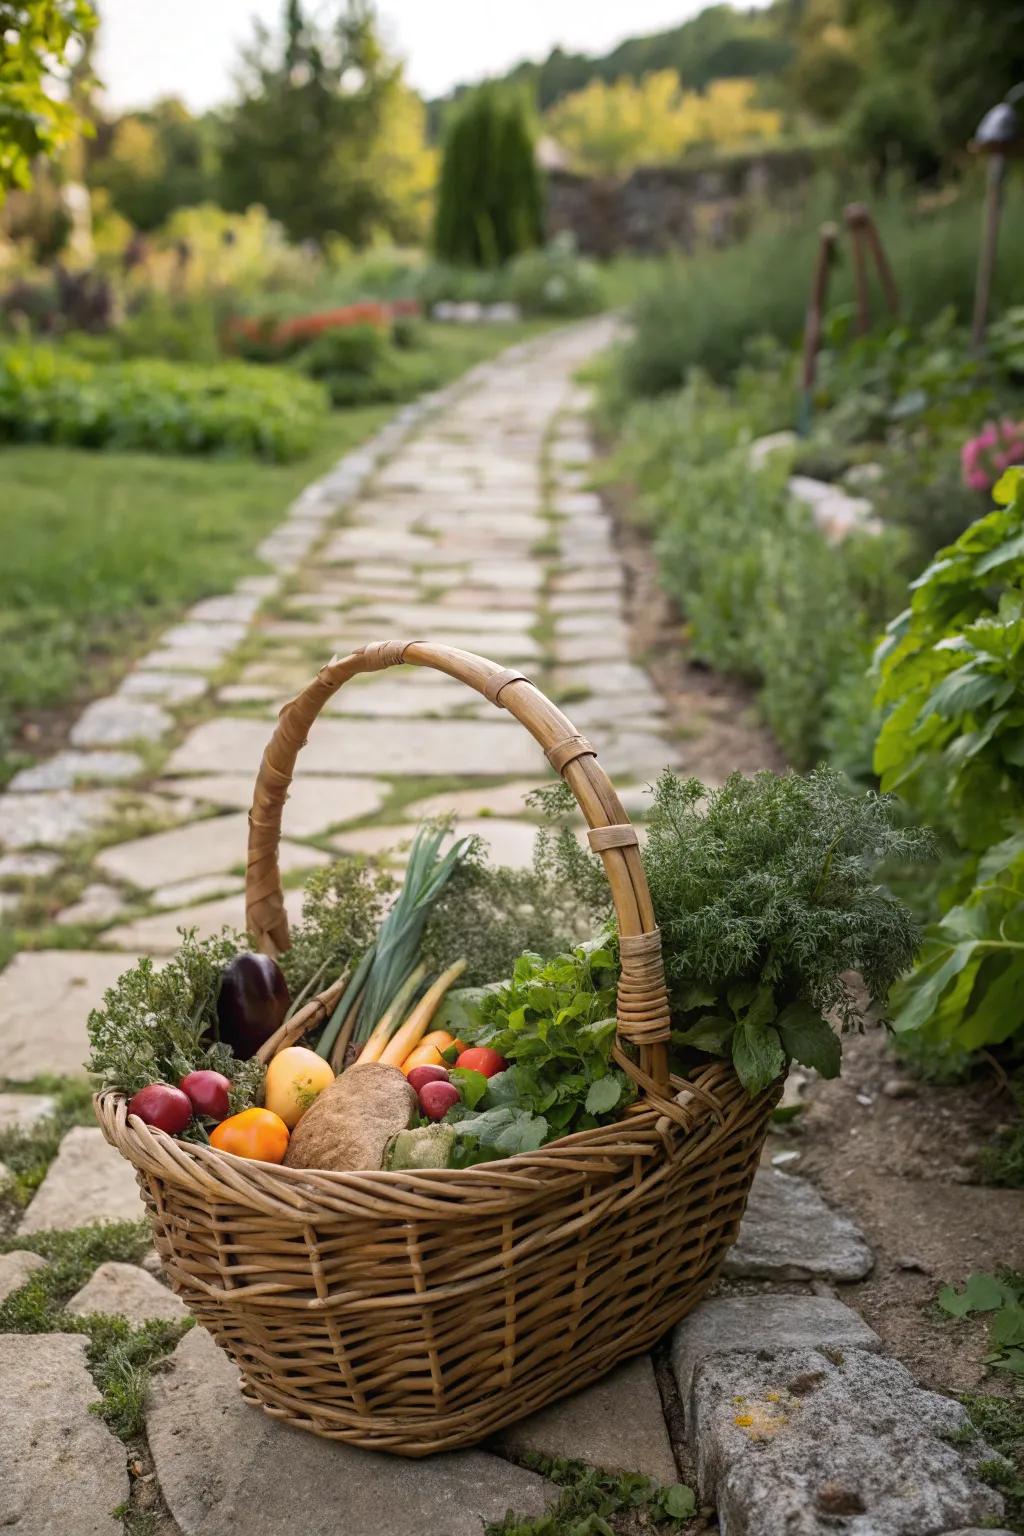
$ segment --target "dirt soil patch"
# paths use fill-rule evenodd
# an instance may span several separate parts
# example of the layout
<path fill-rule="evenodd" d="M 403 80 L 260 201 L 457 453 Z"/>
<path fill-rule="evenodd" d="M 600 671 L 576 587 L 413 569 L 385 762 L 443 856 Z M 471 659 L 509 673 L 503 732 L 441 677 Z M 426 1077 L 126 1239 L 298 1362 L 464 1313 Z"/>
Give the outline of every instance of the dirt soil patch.
<path fill-rule="evenodd" d="M 812 1082 L 791 1133 L 769 1138 L 769 1155 L 790 1147 L 802 1155 L 786 1170 L 810 1178 L 831 1204 L 856 1219 L 876 1256 L 874 1271 L 864 1282 L 838 1288 L 842 1299 L 856 1308 L 923 1385 L 948 1391 L 1010 1392 L 1012 1382 L 1002 1373 L 985 1371 L 986 1331 L 984 1320 L 951 1320 L 934 1305 L 942 1283 L 962 1284 L 971 1272 L 1024 1267 L 1024 1191 L 990 1188 L 972 1182 L 976 1155 L 998 1127 L 1013 1120 L 1013 1103 L 994 1079 L 947 1088 L 915 1083 L 899 1068 L 880 1029 L 844 1039 L 842 1079 Z"/>

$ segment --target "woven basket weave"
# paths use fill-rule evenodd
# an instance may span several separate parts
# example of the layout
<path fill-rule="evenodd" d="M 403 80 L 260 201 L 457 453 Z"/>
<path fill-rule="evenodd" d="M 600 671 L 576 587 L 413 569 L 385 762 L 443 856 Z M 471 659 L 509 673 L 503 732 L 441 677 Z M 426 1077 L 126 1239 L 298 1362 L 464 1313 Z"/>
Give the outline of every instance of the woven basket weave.
<path fill-rule="evenodd" d="M 238 1159 L 198 1144 L 179 1142 L 128 1114 L 123 1094 L 98 1094 L 97 1113 L 107 1139 L 135 1165 L 160 1255 L 174 1289 L 240 1368 L 243 1395 L 298 1427 L 371 1449 L 416 1456 L 471 1443 L 603 1375 L 617 1362 L 647 1349 L 704 1295 L 737 1231 L 777 1091 L 751 1101 L 726 1063 L 707 1064 L 687 1080 L 668 1076 L 669 1017 L 660 945 L 635 833 L 590 744 L 523 675 L 464 651 L 416 641 L 374 643 L 331 663 L 284 709 L 260 767 L 251 815 L 247 878 L 247 926 L 264 951 L 277 954 L 289 944 L 277 858 L 282 812 L 299 748 L 326 701 L 352 676 L 405 662 L 430 666 L 457 678 L 515 716 L 537 740 L 579 801 L 612 889 L 620 937 L 617 1062 L 639 1085 L 639 1099 L 621 1122 L 564 1138 L 535 1152 L 462 1170 L 341 1172 L 293 1169 Z M 339 994 L 334 986 L 303 1008 L 264 1048 L 266 1058 L 329 1014 Z"/>

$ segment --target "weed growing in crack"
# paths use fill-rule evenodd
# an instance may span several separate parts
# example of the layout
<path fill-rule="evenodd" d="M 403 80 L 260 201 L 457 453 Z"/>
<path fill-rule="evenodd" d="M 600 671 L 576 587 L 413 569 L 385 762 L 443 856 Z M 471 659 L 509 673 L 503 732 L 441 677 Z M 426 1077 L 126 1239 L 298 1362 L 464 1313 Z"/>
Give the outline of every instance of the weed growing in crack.
<path fill-rule="evenodd" d="M 548 1459 L 533 1452 L 517 1458 L 519 1464 L 548 1478 L 563 1490 L 555 1504 L 541 1517 L 523 1520 L 510 1512 L 503 1521 L 487 1526 L 486 1536 L 615 1536 L 618 1531 L 676 1532 L 698 1512 L 693 1490 L 682 1484 L 662 1486 L 643 1475 L 602 1471 L 577 1461 Z"/>
<path fill-rule="evenodd" d="M 86 1360 L 101 1397 L 92 1409 L 125 1441 L 141 1433 L 149 1369 L 172 1350 L 192 1324 L 191 1318 L 181 1323 L 154 1319 L 135 1327 L 123 1317 L 95 1313 L 81 1317 L 64 1311 L 68 1299 L 85 1284 L 99 1265 L 110 1260 L 137 1264 L 150 1245 L 147 1223 L 116 1222 L 65 1231 L 48 1231 L 0 1240 L 0 1254 L 16 1249 L 34 1252 L 47 1260 L 47 1267 L 36 1272 L 0 1306 L 0 1332 L 38 1334 L 54 1332 L 83 1334 L 88 1338 Z"/>

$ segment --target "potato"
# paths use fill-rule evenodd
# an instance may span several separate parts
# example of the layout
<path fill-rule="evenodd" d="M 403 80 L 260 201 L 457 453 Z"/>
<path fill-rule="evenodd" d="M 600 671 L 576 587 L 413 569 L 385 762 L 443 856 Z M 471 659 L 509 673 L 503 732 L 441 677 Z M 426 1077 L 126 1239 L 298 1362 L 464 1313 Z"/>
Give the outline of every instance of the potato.
<path fill-rule="evenodd" d="M 381 1169 L 388 1141 L 399 1132 L 409 1127 L 417 1112 L 417 1096 L 398 1068 L 372 1063 L 353 1065 L 324 1090 L 300 1120 L 292 1135 L 284 1163 L 289 1167 L 349 1171 Z"/>

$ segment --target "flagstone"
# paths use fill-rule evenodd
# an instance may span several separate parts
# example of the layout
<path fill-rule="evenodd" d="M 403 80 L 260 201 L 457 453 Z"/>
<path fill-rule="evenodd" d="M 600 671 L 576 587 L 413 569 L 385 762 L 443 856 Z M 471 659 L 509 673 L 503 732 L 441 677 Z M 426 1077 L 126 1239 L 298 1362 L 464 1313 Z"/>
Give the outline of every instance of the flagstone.
<path fill-rule="evenodd" d="M 533 823 L 494 817 L 459 819 L 445 838 L 443 846 L 447 847 L 458 838 L 467 835 L 479 836 L 486 843 L 491 861 L 497 865 L 516 868 L 528 868 L 532 866 L 534 844 L 538 829 Z M 413 826 L 400 825 L 360 828 L 332 837 L 332 845 L 342 852 L 371 854 L 394 853 L 393 862 L 403 863 L 414 832 Z"/>
<path fill-rule="evenodd" d="M 218 896 L 229 896 L 244 890 L 244 883 L 228 873 L 197 877 L 163 886 L 149 893 L 149 905 L 160 910 L 184 907 Z"/>
<path fill-rule="evenodd" d="M 171 954 L 181 946 L 181 930 L 195 929 L 200 938 L 215 937 L 225 928 L 240 933 L 245 931 L 245 896 L 241 891 L 222 898 L 192 906 L 187 905 L 136 919 L 104 932 L 104 943 L 131 950 L 142 949 L 153 954 Z M 287 889 L 284 894 L 286 912 L 290 922 L 296 922 L 302 913 L 303 893 L 301 889 Z M 124 960 L 122 969 L 131 963 Z"/>
<path fill-rule="evenodd" d="M 44 852 L 0 854 L 0 879 L 13 879 L 34 880 L 47 878 L 59 868 L 61 861 L 59 855 Z"/>
<path fill-rule="evenodd" d="M 207 692 L 209 685 L 203 677 L 183 672 L 165 672 L 146 670 L 136 670 L 127 674 L 119 684 L 118 693 L 126 697 L 142 697 L 156 699 L 171 708 L 201 698 Z"/>
<path fill-rule="evenodd" d="M 95 831 L 113 815 L 117 799 L 111 790 L 76 791 L 58 790 L 0 797 L 0 845 L 13 849 L 26 849 L 36 845 L 63 848 Z"/>
<path fill-rule="evenodd" d="M 410 803 L 404 807 L 401 814 L 405 819 L 420 820 L 429 817 L 449 815 L 473 818 L 528 816 L 534 814 L 525 803 L 525 796 L 542 785 L 540 778 L 514 781 L 510 783 L 490 786 L 484 785 L 457 791 L 436 794 Z M 547 779 L 545 787 L 551 787 L 556 781 L 553 776 Z"/>
<path fill-rule="evenodd" d="M 224 665 L 224 653 L 211 651 L 206 645 L 169 648 L 160 645 L 137 660 L 136 669 L 165 673 L 175 671 L 209 675 L 217 671 Z"/>
<path fill-rule="evenodd" d="M 112 846 L 98 854 L 96 865 L 107 874 L 142 890 L 148 890 L 201 875 L 229 871 L 245 863 L 248 838 L 248 816 L 241 814 L 229 814 L 189 823 L 171 830 Z M 283 872 L 312 867 L 328 862 L 324 853 L 286 840 L 281 843 L 279 862 Z"/>
<path fill-rule="evenodd" d="M 12 1294 L 26 1284 L 34 1272 L 47 1267 L 46 1261 L 40 1256 L 28 1250 L 16 1250 L 0 1255 L 0 1306 Z"/>
<path fill-rule="evenodd" d="M 69 749 L 57 753 L 51 757 L 17 773 L 7 787 L 9 792 L 17 793 L 31 791 L 70 789 L 80 782 L 118 781 L 134 777 L 142 772 L 143 761 L 136 753 L 109 751 L 85 751 Z"/>
<path fill-rule="evenodd" d="M 300 758 L 299 776 L 294 779 L 289 789 L 283 817 L 285 833 L 300 837 L 314 837 L 334 826 L 361 819 L 375 813 L 384 802 L 389 791 L 384 781 L 367 778 L 314 776 L 305 772 Z M 187 794 L 216 805 L 247 810 L 252 805 L 254 778 L 247 774 L 223 774 L 163 781 L 160 787 L 173 794 Z"/>
<path fill-rule="evenodd" d="M 70 730 L 70 740 L 74 746 L 105 746 L 138 741 L 157 741 L 173 727 L 173 718 L 159 705 L 147 700 L 130 698 L 120 695 L 112 695 L 89 704 Z"/>
<path fill-rule="evenodd" d="M 249 1536 L 279 1536 L 287 1530 L 303 1536 L 408 1536 L 415 1531 L 431 1531 L 440 1536 L 479 1536 L 486 1525 L 501 1522 L 511 1509 L 524 1521 L 541 1515 L 558 1491 L 537 1475 L 481 1450 L 456 1451 L 412 1463 L 300 1432 L 264 1414 L 244 1401 L 238 1392 L 238 1369 L 201 1328 L 187 1332 L 165 1369 L 153 1377 L 146 1417 L 147 1438 L 164 1498 L 182 1536 L 238 1536 L 241 1511 Z"/>
<path fill-rule="evenodd" d="M 86 886 L 78 900 L 58 913 L 55 920 L 59 925 L 101 925 L 111 922 L 122 910 L 124 902 L 121 894 L 117 889 L 101 883 L 93 883 Z"/>
<path fill-rule="evenodd" d="M 18 1235 L 47 1230 L 68 1230 L 95 1222 L 142 1220 L 144 1211 L 133 1166 L 107 1141 L 99 1128 L 75 1126 L 64 1135 L 57 1154 L 17 1229 Z"/>
<path fill-rule="evenodd" d="M 29 1131 L 42 1120 L 53 1114 L 56 1109 L 56 1100 L 48 1094 L 0 1092 L 0 1131 Z"/>
<path fill-rule="evenodd" d="M 40 950 L 18 952 L 0 974 L 0 1057 L 3 1061 L 3 1076 L 12 1083 L 29 1082 L 41 1076 L 84 1076 L 83 1063 L 88 1052 L 86 1022 L 89 1012 L 101 1003 L 105 992 L 138 958 L 137 954 L 111 953 L 103 951 Z"/>
<path fill-rule="evenodd" d="M 22 1536 L 119 1536 L 125 1526 L 116 1511 L 129 1499 L 129 1482 L 124 1445 L 96 1413 L 90 1412 L 98 1393 L 86 1362 L 87 1338 L 77 1334 L 0 1334 L 0 1378 L 5 1386 L 0 1398 L 0 1529 Z"/>
<path fill-rule="evenodd" d="M 300 771 L 336 775 L 379 773 L 391 776 L 467 775 L 507 777 L 535 770 L 542 755 L 539 748 L 520 727 L 499 717 L 492 721 L 424 720 L 414 732 L 401 720 L 318 720 L 300 757 Z M 199 724 L 171 756 L 167 770 L 173 774 L 215 773 L 229 763 L 238 769 L 255 774 L 268 738 L 266 722 L 223 718 Z"/>
<path fill-rule="evenodd" d="M 95 1313 L 125 1317 L 132 1326 L 139 1326 L 152 1319 L 173 1322 L 183 1322 L 189 1318 L 189 1313 L 183 1302 L 167 1287 L 136 1264 L 108 1261 L 100 1265 L 67 1304 L 66 1311 L 77 1316 L 88 1316 Z"/>
<path fill-rule="evenodd" d="M 260 607 L 260 599 L 257 595 L 236 592 L 203 599 L 188 610 L 188 619 L 193 621 L 249 625 Z"/>
<path fill-rule="evenodd" d="M 197 647 L 207 648 L 211 651 L 222 654 L 237 647 L 245 637 L 248 624 L 236 622 L 215 623 L 198 620 L 186 620 L 164 632 L 159 641 L 167 649 L 193 649 Z"/>

